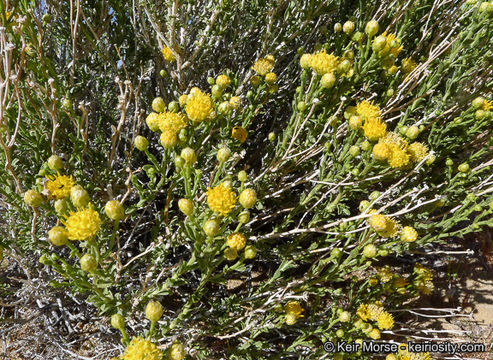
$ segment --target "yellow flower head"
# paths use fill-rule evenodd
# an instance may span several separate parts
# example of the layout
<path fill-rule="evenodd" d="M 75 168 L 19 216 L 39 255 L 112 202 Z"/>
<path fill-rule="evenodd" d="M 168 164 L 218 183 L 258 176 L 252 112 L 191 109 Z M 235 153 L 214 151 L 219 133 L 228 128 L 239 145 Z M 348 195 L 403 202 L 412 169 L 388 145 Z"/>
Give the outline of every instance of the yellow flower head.
<path fill-rule="evenodd" d="M 165 61 L 170 62 L 174 62 L 175 60 L 175 58 L 170 49 L 166 46 L 164 46 L 161 51 L 162 54 Z"/>
<path fill-rule="evenodd" d="M 380 118 L 371 117 L 366 119 L 363 126 L 364 134 L 368 139 L 374 141 L 385 136 L 387 128 L 386 125 Z"/>
<path fill-rule="evenodd" d="M 233 138 L 241 142 L 241 143 L 245 142 L 248 136 L 248 133 L 246 129 L 242 127 L 238 126 L 234 126 L 232 130 L 232 138 Z"/>
<path fill-rule="evenodd" d="M 391 153 L 390 147 L 386 144 L 383 142 L 379 141 L 373 148 L 373 153 L 372 151 L 373 157 L 377 160 L 382 161 L 388 159 Z"/>
<path fill-rule="evenodd" d="M 158 115 L 158 123 L 159 129 L 163 132 L 167 130 L 171 130 L 177 133 L 182 129 L 186 127 L 187 125 L 186 119 L 184 115 L 180 113 L 169 112 L 165 112 Z"/>
<path fill-rule="evenodd" d="M 213 103 L 209 94 L 207 94 L 198 89 L 195 90 L 192 95 L 192 92 L 188 95 L 187 102 L 185 109 L 188 116 L 192 121 L 197 122 L 201 122 L 205 120 L 208 120 L 213 111 Z"/>
<path fill-rule="evenodd" d="M 416 241 L 418 237 L 418 233 L 417 232 L 414 228 L 409 226 L 406 226 L 402 228 L 400 237 L 402 238 L 400 239 L 406 242 L 412 242 Z"/>
<path fill-rule="evenodd" d="M 356 108 L 356 113 L 364 120 L 366 120 L 372 118 L 380 118 L 381 116 L 381 112 L 379 107 L 373 104 L 373 101 L 369 101 L 365 100 L 357 103 Z"/>
<path fill-rule="evenodd" d="M 394 168 L 400 168 L 404 167 L 408 165 L 410 161 L 410 155 L 404 150 L 396 146 L 392 147 L 391 148 L 391 153 L 388 160 L 390 166 Z"/>
<path fill-rule="evenodd" d="M 393 285 L 397 288 L 402 288 L 408 285 L 408 283 L 406 279 L 402 277 L 396 277 L 393 281 Z"/>
<path fill-rule="evenodd" d="M 121 360 L 162 360 L 163 355 L 161 351 L 157 347 L 154 343 L 141 337 L 134 337 L 129 344 L 125 350 L 124 354 L 121 356 Z"/>
<path fill-rule="evenodd" d="M 370 316 L 369 311 L 368 305 L 366 304 L 361 304 L 355 313 L 364 321 L 368 320 Z"/>
<path fill-rule="evenodd" d="M 429 295 L 433 292 L 434 288 L 434 285 L 432 281 L 416 280 L 415 283 L 415 285 L 419 292 L 425 295 Z"/>
<path fill-rule="evenodd" d="M 273 69 L 274 65 L 274 58 L 271 56 L 266 56 L 268 57 L 258 59 L 252 67 L 252 71 L 253 70 L 258 74 L 263 76 L 265 75 Z"/>
<path fill-rule="evenodd" d="M 484 111 L 489 111 L 492 107 L 492 101 L 484 100 L 483 105 L 482 103 L 481 109 Z"/>
<path fill-rule="evenodd" d="M 233 109 L 238 109 L 240 107 L 241 103 L 241 99 L 239 98 L 240 97 L 234 96 L 230 98 L 229 103 Z"/>
<path fill-rule="evenodd" d="M 327 54 L 325 50 L 319 52 L 312 55 L 310 61 L 310 66 L 313 70 L 313 71 L 319 75 L 325 75 L 323 74 L 334 72 L 337 68 L 339 61 L 337 57 L 332 54 Z"/>
<path fill-rule="evenodd" d="M 224 88 L 230 85 L 231 81 L 227 75 L 222 74 L 218 76 L 216 80 L 216 84 L 220 86 L 222 88 Z"/>
<path fill-rule="evenodd" d="M 304 310 L 301 306 L 301 304 L 297 301 L 289 301 L 285 306 L 285 310 L 287 314 L 292 314 L 297 318 L 298 318 L 303 316 L 302 313 Z"/>
<path fill-rule="evenodd" d="M 390 52 L 395 58 L 399 55 L 403 48 L 404 47 L 400 45 L 400 39 L 396 38 L 395 34 L 391 33 L 387 34 L 387 32 L 385 32 L 381 35 L 386 38 L 387 42 L 385 48 L 380 52 L 384 55 L 388 54 Z"/>
<path fill-rule="evenodd" d="M 394 324 L 394 320 L 392 316 L 392 315 L 385 311 L 384 311 L 379 314 L 377 321 L 379 329 L 384 330 L 389 330 L 393 328 Z"/>
<path fill-rule="evenodd" d="M 74 180 L 73 180 L 72 176 L 60 175 L 58 172 L 57 175 L 51 176 L 47 176 L 48 181 L 46 183 L 46 188 L 52 197 L 53 197 L 57 200 L 67 198 L 70 194 L 70 190 L 75 184 Z"/>
<path fill-rule="evenodd" d="M 161 135 L 160 136 L 160 140 L 163 147 L 167 148 L 171 148 L 175 146 L 177 144 L 178 140 L 177 134 L 175 131 L 167 129 L 168 130 L 163 131 Z"/>
<path fill-rule="evenodd" d="M 209 207 L 211 210 L 224 216 L 228 215 L 233 209 L 236 203 L 236 198 L 234 193 L 231 188 L 227 186 L 223 183 L 213 188 L 209 188 L 207 194 L 207 200 Z"/>
<path fill-rule="evenodd" d="M 68 232 L 68 236 L 70 240 L 78 240 L 83 241 L 91 239 L 99 230 L 101 221 L 98 212 L 89 207 L 88 208 L 80 209 L 76 212 L 71 211 L 68 217 L 62 222 L 65 226 Z"/>
<path fill-rule="evenodd" d="M 414 268 L 414 272 L 417 276 L 417 277 L 426 281 L 428 281 L 432 280 L 433 276 L 430 270 L 424 266 L 418 263 L 419 264 L 416 264 Z"/>
<path fill-rule="evenodd" d="M 422 160 L 427 156 L 428 152 L 428 148 L 423 144 L 419 142 L 415 142 L 411 144 L 410 144 L 407 150 L 413 162 L 418 162 Z"/>
<path fill-rule="evenodd" d="M 228 236 L 227 240 L 227 244 L 229 247 L 238 251 L 244 248 L 246 244 L 246 239 L 244 235 L 240 233 L 233 233 Z"/>

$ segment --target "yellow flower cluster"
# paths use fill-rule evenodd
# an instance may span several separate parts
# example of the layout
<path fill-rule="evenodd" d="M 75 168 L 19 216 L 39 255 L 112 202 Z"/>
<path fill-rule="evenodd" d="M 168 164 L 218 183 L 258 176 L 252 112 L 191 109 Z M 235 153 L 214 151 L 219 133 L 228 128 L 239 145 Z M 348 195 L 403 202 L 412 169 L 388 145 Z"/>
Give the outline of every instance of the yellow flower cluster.
<path fill-rule="evenodd" d="M 292 325 L 296 322 L 298 318 L 303 317 L 302 313 L 304 310 L 301 306 L 301 304 L 297 301 L 289 301 L 285 306 L 285 311 L 286 313 L 285 317 L 285 321 L 287 325 Z"/>
<path fill-rule="evenodd" d="M 124 354 L 120 358 L 120 360 L 162 360 L 163 355 L 161 351 L 157 347 L 154 343 L 141 337 L 134 337 L 129 344 L 125 350 Z"/>
<path fill-rule="evenodd" d="M 427 295 L 429 295 L 433 292 L 434 288 L 433 280 L 433 276 L 430 270 L 420 264 L 416 264 L 414 268 L 414 273 L 416 274 L 416 278 L 414 284 L 420 293 Z"/>
<path fill-rule="evenodd" d="M 201 122 L 210 119 L 214 109 L 212 101 L 210 95 L 203 92 L 199 89 L 195 89 L 195 91 L 190 93 L 187 98 L 187 102 L 185 108 L 187 114 L 190 119 L 194 122 Z"/>
<path fill-rule="evenodd" d="M 376 210 L 373 209 L 369 211 L 369 214 L 374 214 L 368 218 L 368 223 L 373 230 L 381 236 L 385 238 L 392 237 L 396 235 L 398 230 L 398 226 L 397 222 L 393 219 L 385 215 L 377 213 Z"/>
<path fill-rule="evenodd" d="M 381 58 L 382 65 L 390 74 L 394 74 L 397 72 L 397 68 L 395 64 L 395 57 L 396 59 L 404 47 L 400 44 L 400 39 L 395 36 L 395 34 L 385 32 L 380 35 L 374 38 L 372 45 L 373 50 L 378 57 Z"/>
<path fill-rule="evenodd" d="M 187 120 L 185 116 L 181 113 L 168 112 L 164 112 L 157 115 L 158 120 L 158 126 L 161 132 L 168 130 L 170 130 L 176 133 L 187 126 Z"/>
<path fill-rule="evenodd" d="M 373 151 L 373 156 L 376 160 L 383 161 L 387 160 L 389 165 L 394 168 L 401 168 L 406 166 L 412 162 L 418 162 L 424 159 L 428 154 L 428 150 L 425 144 L 415 142 L 410 145 L 403 139 L 394 133 L 388 132 L 384 137 L 380 138 L 379 143 L 374 146 Z"/>
<path fill-rule="evenodd" d="M 300 64 L 302 68 L 310 68 L 318 75 L 322 75 L 335 72 L 339 64 L 339 58 L 331 53 L 327 54 L 325 50 L 323 50 L 316 53 L 310 54 L 304 54 L 300 60 Z"/>
<path fill-rule="evenodd" d="M 356 313 L 363 321 L 371 320 L 372 321 L 376 321 L 379 329 L 384 330 L 392 329 L 394 325 L 394 320 L 391 314 L 384 310 L 383 306 L 377 302 L 378 303 L 366 304 L 361 304 Z"/>
<path fill-rule="evenodd" d="M 166 46 L 164 46 L 161 51 L 162 54 L 165 61 L 170 62 L 174 62 L 175 60 L 175 58 L 170 49 Z"/>
<path fill-rule="evenodd" d="M 58 172 L 57 175 L 47 176 L 48 181 L 46 183 L 46 188 L 51 196 L 55 198 L 56 200 L 61 199 L 67 198 L 70 194 L 70 190 L 75 184 L 74 180 L 73 180 L 72 176 L 60 175 Z"/>
<path fill-rule="evenodd" d="M 246 243 L 246 239 L 244 235 L 240 233 L 236 232 L 237 233 L 230 234 L 227 239 L 227 245 L 231 248 L 236 250 L 237 251 L 241 250 L 245 247 Z"/>
<path fill-rule="evenodd" d="M 78 240 L 83 241 L 91 239 L 99 230 L 101 221 L 98 212 L 89 207 L 84 209 L 80 209 L 76 212 L 71 211 L 69 216 L 62 222 L 65 226 L 68 232 L 68 236 L 70 240 Z"/>
<path fill-rule="evenodd" d="M 271 55 L 269 55 L 264 58 L 262 58 L 258 59 L 252 67 L 252 71 L 253 70 L 258 74 L 262 76 L 264 76 L 272 70 L 274 66 L 275 58 Z"/>
<path fill-rule="evenodd" d="M 207 200 L 209 207 L 211 210 L 224 216 L 226 216 L 232 211 L 235 206 L 236 202 L 236 198 L 234 193 L 231 188 L 227 186 L 223 183 L 213 188 L 209 188 L 207 194 Z"/>
<path fill-rule="evenodd" d="M 386 125 L 381 119 L 381 113 L 380 108 L 369 101 L 365 100 L 357 103 L 356 107 L 352 107 L 347 110 L 350 114 L 350 127 L 355 130 L 359 129 L 362 126 L 365 136 L 370 140 L 375 141 L 384 136 L 385 136 L 387 129 Z"/>

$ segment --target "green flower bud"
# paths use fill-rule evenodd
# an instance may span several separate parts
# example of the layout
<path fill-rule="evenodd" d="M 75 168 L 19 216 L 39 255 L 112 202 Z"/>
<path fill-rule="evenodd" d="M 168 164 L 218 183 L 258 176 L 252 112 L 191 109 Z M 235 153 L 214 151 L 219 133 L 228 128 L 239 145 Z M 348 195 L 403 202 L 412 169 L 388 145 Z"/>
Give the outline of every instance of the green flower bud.
<path fill-rule="evenodd" d="M 360 202 L 359 207 L 360 212 L 364 212 L 370 205 L 370 202 L 366 200 L 364 200 Z"/>
<path fill-rule="evenodd" d="M 34 208 L 38 207 L 42 204 L 43 200 L 43 196 L 38 192 L 34 190 L 28 190 L 24 195 L 24 202 L 28 205 Z"/>
<path fill-rule="evenodd" d="M 125 327 L 125 320 L 123 316 L 119 314 L 113 314 L 111 317 L 111 326 L 116 329 L 121 330 L 123 330 Z"/>
<path fill-rule="evenodd" d="M 356 42 L 360 42 L 362 40 L 363 36 L 364 35 L 360 32 L 359 31 L 355 32 L 352 36 L 351 39 Z"/>
<path fill-rule="evenodd" d="M 224 250 L 224 255 L 228 261 L 232 261 L 235 260 L 238 256 L 238 254 L 236 248 L 231 248 L 229 247 Z"/>
<path fill-rule="evenodd" d="M 231 155 L 231 151 L 229 148 L 225 147 L 221 147 L 218 151 L 216 157 L 219 162 L 222 163 L 227 162 Z"/>
<path fill-rule="evenodd" d="M 400 134 L 405 136 L 408 129 L 408 126 L 404 125 L 399 129 L 399 132 Z"/>
<path fill-rule="evenodd" d="M 257 195 L 255 190 L 247 188 L 243 190 L 239 197 L 239 201 L 242 206 L 247 209 L 252 208 L 255 204 L 257 200 Z"/>
<path fill-rule="evenodd" d="M 180 110 L 180 106 L 178 102 L 174 101 L 173 101 L 169 103 L 168 108 L 170 112 L 176 113 Z"/>
<path fill-rule="evenodd" d="M 68 239 L 68 234 L 67 230 L 63 227 L 59 226 L 54 226 L 49 230 L 48 235 L 49 241 L 55 246 L 62 246 L 67 244 L 69 240 Z"/>
<path fill-rule="evenodd" d="M 406 135 L 409 139 L 414 140 L 419 134 L 419 130 L 418 126 L 414 125 L 408 128 L 406 132 Z"/>
<path fill-rule="evenodd" d="M 471 105 L 473 109 L 478 109 L 484 105 L 485 99 L 483 97 L 479 96 L 480 97 L 476 97 L 472 102 Z"/>
<path fill-rule="evenodd" d="M 86 206 L 90 201 L 90 197 L 87 191 L 81 187 L 75 189 L 71 189 L 70 194 L 70 198 L 75 207 L 82 208 Z"/>
<path fill-rule="evenodd" d="M 150 301 L 146 306 L 145 311 L 145 315 L 147 319 L 148 319 L 152 322 L 157 322 L 161 317 L 163 313 L 163 308 L 161 304 L 159 302 L 155 301 Z"/>
<path fill-rule="evenodd" d="M 183 149 L 182 148 L 181 155 L 180 153 L 182 159 L 183 158 L 187 166 L 191 166 L 196 162 L 197 158 L 194 149 L 190 148 L 191 147 L 187 147 Z"/>
<path fill-rule="evenodd" d="M 376 256 L 377 252 L 377 249 L 375 245 L 373 244 L 369 244 L 365 246 L 363 250 L 363 255 L 368 258 L 372 258 Z"/>
<path fill-rule="evenodd" d="M 389 253 L 390 252 L 386 249 L 382 249 L 378 250 L 378 255 L 382 257 L 386 257 Z"/>
<path fill-rule="evenodd" d="M 268 140 L 272 142 L 275 141 L 276 138 L 276 134 L 274 132 L 270 132 L 268 135 Z"/>
<path fill-rule="evenodd" d="M 174 160 L 175 166 L 178 168 L 182 168 L 185 164 L 185 160 L 180 156 L 176 156 Z"/>
<path fill-rule="evenodd" d="M 227 101 L 223 101 L 218 107 L 218 113 L 222 115 L 227 115 L 230 111 L 231 110 L 231 106 L 229 102 Z"/>
<path fill-rule="evenodd" d="M 68 204 L 66 199 L 60 199 L 55 201 L 55 211 L 57 214 L 57 215 L 61 216 L 67 213 L 68 209 Z"/>
<path fill-rule="evenodd" d="M 360 147 L 356 145 L 354 145 L 349 148 L 349 154 L 353 157 L 355 157 L 359 155 L 360 151 Z"/>
<path fill-rule="evenodd" d="M 384 49 L 387 43 L 387 40 L 385 36 L 380 35 L 373 40 L 372 48 L 374 52 L 379 52 Z"/>
<path fill-rule="evenodd" d="M 164 101 L 161 97 L 156 97 L 152 102 L 152 108 L 155 112 L 160 113 L 164 112 L 166 109 L 166 105 Z"/>
<path fill-rule="evenodd" d="M 479 109 L 477 110 L 476 110 L 474 115 L 476 120 L 480 120 L 484 118 L 486 114 L 484 110 L 480 109 Z"/>
<path fill-rule="evenodd" d="M 206 235 L 210 237 L 213 237 L 219 233 L 220 227 L 217 221 L 215 220 L 210 219 L 205 222 L 203 226 L 203 229 Z"/>
<path fill-rule="evenodd" d="M 336 23 L 334 26 L 334 32 L 339 33 L 342 31 L 342 27 L 343 28 L 341 23 Z"/>
<path fill-rule="evenodd" d="M 465 163 L 458 165 L 458 171 L 462 173 L 467 173 L 470 171 L 470 167 L 469 164 Z"/>
<path fill-rule="evenodd" d="M 339 316 L 339 320 L 342 322 L 349 322 L 351 318 L 351 314 L 347 311 L 343 311 Z"/>
<path fill-rule="evenodd" d="M 238 173 L 238 179 L 240 182 L 244 182 L 247 181 L 247 173 L 243 170 Z"/>
<path fill-rule="evenodd" d="M 207 79 L 208 84 L 212 86 L 215 84 L 215 79 L 212 77 L 210 75 Z"/>
<path fill-rule="evenodd" d="M 452 159 L 447 159 L 446 161 L 446 165 L 450 167 L 451 165 L 452 167 L 454 163 Z"/>
<path fill-rule="evenodd" d="M 389 98 L 393 96 L 394 94 L 394 90 L 392 89 L 388 89 L 386 93 L 387 97 L 389 97 Z"/>
<path fill-rule="evenodd" d="M 342 252 L 339 248 L 336 248 L 332 249 L 330 256 L 331 259 L 338 259 L 342 256 Z"/>
<path fill-rule="evenodd" d="M 369 141 L 365 140 L 362 144 L 361 142 L 361 149 L 364 151 L 368 151 L 372 149 L 371 143 Z"/>
<path fill-rule="evenodd" d="M 379 195 L 381 195 L 379 191 L 373 191 L 370 195 L 370 199 L 374 201 L 375 200 L 381 196 Z"/>
<path fill-rule="evenodd" d="M 147 139 L 143 136 L 139 136 L 136 136 L 134 140 L 134 144 L 137 149 L 141 151 L 145 151 L 148 147 L 149 143 Z"/>
<path fill-rule="evenodd" d="M 250 78 L 250 82 L 252 86 L 252 87 L 257 88 L 260 84 L 261 80 L 259 76 L 255 75 Z"/>
<path fill-rule="evenodd" d="M 336 81 L 336 78 L 334 74 L 332 73 L 327 73 L 322 76 L 321 81 L 320 83 L 322 87 L 327 89 L 331 88 L 335 85 Z"/>
<path fill-rule="evenodd" d="M 351 68 L 351 63 L 348 59 L 344 60 L 338 65 L 338 70 L 343 73 L 348 73 Z"/>
<path fill-rule="evenodd" d="M 303 112 L 306 110 L 306 103 L 304 101 L 300 101 L 299 103 L 298 101 L 297 107 L 298 111 Z"/>
<path fill-rule="evenodd" d="M 247 210 L 243 210 L 243 211 L 239 213 L 238 217 L 238 221 L 243 224 L 248 223 L 250 219 L 250 212 Z"/>
<path fill-rule="evenodd" d="M 64 163 L 62 159 L 58 156 L 57 155 L 53 155 L 48 158 L 47 163 L 49 168 L 55 171 L 58 171 L 62 169 L 64 165 Z"/>
<path fill-rule="evenodd" d="M 96 260 L 93 256 L 89 254 L 84 254 L 80 259 L 80 265 L 82 270 L 86 272 L 93 272 L 96 270 L 97 266 L 98 265 Z"/>
<path fill-rule="evenodd" d="M 124 208 L 122 204 L 117 200 L 110 200 L 112 201 L 108 201 L 105 205 L 105 212 L 108 217 L 113 220 L 118 221 L 119 221 L 124 218 L 125 214 Z"/>
<path fill-rule="evenodd" d="M 336 336 L 340 338 L 342 338 L 344 335 L 344 330 L 342 329 L 338 329 L 336 332 Z"/>
<path fill-rule="evenodd" d="M 369 38 L 371 38 L 378 33 L 379 27 L 379 25 L 377 21 L 376 20 L 372 20 L 368 22 L 365 27 L 365 32 Z"/>
<path fill-rule="evenodd" d="M 192 201 L 188 199 L 183 198 L 178 201 L 178 206 L 181 211 L 187 216 L 191 216 L 193 213 L 194 209 L 194 205 Z"/>
<path fill-rule="evenodd" d="M 257 254 L 257 250 L 254 246 L 250 245 L 249 245 L 245 247 L 244 252 L 245 259 L 251 259 L 255 258 L 256 254 Z"/>
<path fill-rule="evenodd" d="M 350 21 L 346 21 L 348 22 L 345 22 L 342 28 L 344 33 L 348 34 L 348 35 L 352 33 L 355 29 L 355 25 L 354 22 Z"/>

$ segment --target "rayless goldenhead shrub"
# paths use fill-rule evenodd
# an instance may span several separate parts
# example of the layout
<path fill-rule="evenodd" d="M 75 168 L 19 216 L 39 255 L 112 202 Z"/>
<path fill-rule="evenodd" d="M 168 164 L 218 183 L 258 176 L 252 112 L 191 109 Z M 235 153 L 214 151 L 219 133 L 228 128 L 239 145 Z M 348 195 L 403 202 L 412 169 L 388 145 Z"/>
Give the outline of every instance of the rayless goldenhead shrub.
<path fill-rule="evenodd" d="M 52 287 L 63 287 L 99 310 L 121 334 L 125 349 L 119 359 L 208 359 L 321 358 L 325 356 L 324 341 L 405 340 L 396 333 L 407 324 L 404 310 L 421 298 L 434 293 L 433 270 L 422 265 L 423 256 L 438 244 L 493 226 L 492 145 L 492 2 L 452 0 L 390 1 L 199 1 L 21 1 L 0 2 L 0 46 L 1 246 L 7 257 L 39 257 L 38 273 L 50 274 Z M 431 354 L 400 351 L 386 359 L 431 359 Z M 330 357 L 364 359 L 368 354 L 339 354 Z"/>

